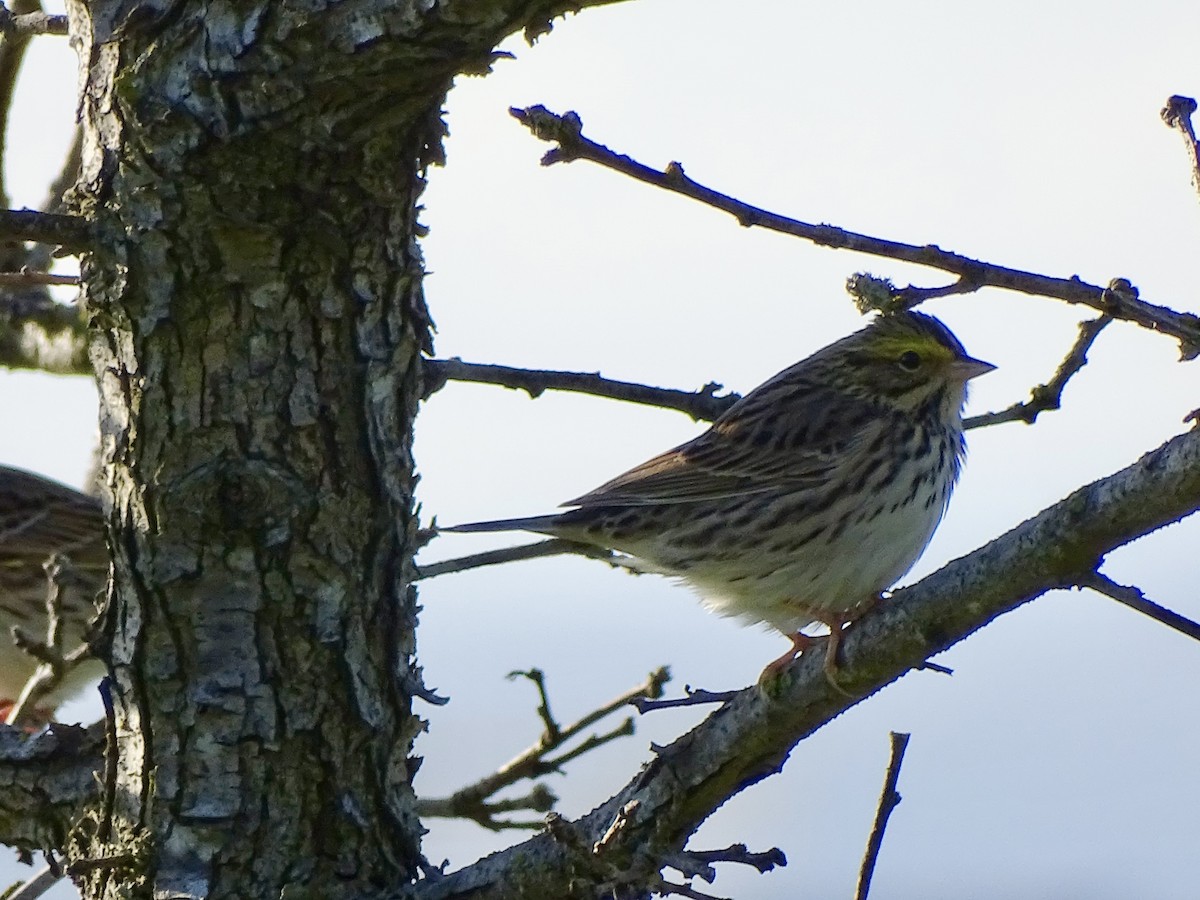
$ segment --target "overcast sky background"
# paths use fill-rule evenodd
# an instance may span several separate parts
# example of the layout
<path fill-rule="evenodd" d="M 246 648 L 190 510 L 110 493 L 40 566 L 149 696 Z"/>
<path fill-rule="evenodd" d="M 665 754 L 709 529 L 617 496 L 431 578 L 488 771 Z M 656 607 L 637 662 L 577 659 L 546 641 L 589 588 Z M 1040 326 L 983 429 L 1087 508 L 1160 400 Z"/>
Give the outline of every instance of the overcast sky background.
<path fill-rule="evenodd" d="M 655 167 L 677 159 L 701 183 L 786 215 L 912 243 L 930 243 L 992 262 L 1100 284 L 1127 276 L 1149 301 L 1195 312 L 1200 210 L 1179 140 L 1158 118 L 1170 93 L 1200 94 L 1200 6 L 1192 2 L 826 4 L 644 0 L 580 14 L 530 48 L 514 39 L 491 77 L 460 79 L 449 101 L 448 168 L 430 173 L 427 297 L 438 326 L 437 354 L 521 366 L 582 370 L 689 390 L 713 379 L 740 392 L 863 324 L 841 287 L 848 274 L 863 270 L 930 287 L 949 277 L 738 226 L 732 218 L 584 163 L 539 168 L 545 149 L 506 113 L 513 104 L 578 110 L 589 136 Z M 725 866 L 711 892 L 734 898 L 850 897 L 887 762 L 889 729 L 913 732 L 872 898 L 1194 898 L 1200 877 L 1199 645 L 1090 592 L 1057 592 L 1004 617 L 936 660 L 956 674 L 912 673 L 799 745 L 781 775 L 733 800 L 693 839 L 692 847 L 782 847 L 790 865 L 766 876 Z M 669 663 L 676 682 L 718 689 L 746 686 L 786 643 L 706 613 L 687 589 L 654 577 L 632 578 L 585 559 L 554 559 L 447 577 L 423 584 L 420 651 L 428 682 L 453 700 L 446 708 L 419 710 L 430 720 L 418 790 L 438 796 L 486 773 L 538 738 L 532 687 L 503 679 L 514 668 L 543 667 L 559 719 L 570 720 Z M 906 583 L 981 545 L 1090 480 L 1111 473 L 1185 428 L 1181 418 L 1200 403 L 1197 363 L 1179 365 L 1174 342 L 1118 322 L 1103 333 L 1057 414 L 970 433 L 970 461 L 942 528 Z M 423 514 L 447 523 L 545 511 L 701 430 L 682 414 L 553 393 L 536 400 L 494 387 L 451 385 L 427 403 L 417 423 Z M 1052 374 L 1088 311 L 995 290 L 928 303 L 975 355 L 1001 367 L 974 384 L 969 413 L 1005 407 Z M 81 484 L 95 428 L 95 396 L 86 380 L 0 372 L 8 426 L 0 435 L 0 460 Z M 76 62 L 62 38 L 36 41 L 9 140 L 8 179 L 15 206 L 39 206 L 70 134 Z M 1104 571 L 1182 613 L 1200 618 L 1195 555 L 1200 524 L 1190 520 L 1112 555 Z M 628 781 L 655 742 L 674 739 L 705 712 L 675 710 L 639 721 L 637 735 L 587 757 L 550 782 L 567 817 L 583 814 Z M 521 836 L 492 834 L 469 823 L 431 823 L 425 852 L 456 868 Z M 524 535 L 443 536 L 422 554 L 427 561 L 524 541 Z M 93 716 L 91 702 L 72 705 L 63 718 Z"/>

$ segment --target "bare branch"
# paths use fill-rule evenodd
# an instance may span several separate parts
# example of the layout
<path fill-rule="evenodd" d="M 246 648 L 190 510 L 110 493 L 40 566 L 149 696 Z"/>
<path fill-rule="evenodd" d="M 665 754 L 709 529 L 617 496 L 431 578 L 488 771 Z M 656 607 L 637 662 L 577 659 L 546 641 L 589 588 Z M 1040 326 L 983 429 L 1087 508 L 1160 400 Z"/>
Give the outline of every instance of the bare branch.
<path fill-rule="evenodd" d="M 32 241 L 59 245 L 65 249 L 77 251 L 87 249 L 92 241 L 91 225 L 87 220 L 78 216 L 37 212 L 29 209 L 17 210 L 0 210 L 0 241 Z"/>
<path fill-rule="evenodd" d="M 545 786 L 536 785 L 527 797 L 508 800 L 489 800 L 499 791 L 520 781 L 560 771 L 568 762 L 615 739 L 635 733 L 632 720 L 627 720 L 608 732 L 590 736 L 578 746 L 557 757 L 548 755 L 593 725 L 628 704 L 635 697 L 661 696 L 663 685 L 671 678 L 666 667 L 651 672 L 645 682 L 593 710 L 567 726 L 561 726 L 551 714 L 543 675 L 539 670 L 511 673 L 509 677 L 526 676 L 537 685 L 540 699 L 539 714 L 545 730 L 539 741 L 489 775 L 445 798 L 422 799 L 418 801 L 418 812 L 423 817 L 468 818 L 492 830 L 541 827 L 544 822 L 524 822 L 498 819 L 496 814 L 522 809 L 546 812 L 552 808 L 557 799 Z"/>
<path fill-rule="evenodd" d="M 656 892 L 664 896 L 676 895 L 688 898 L 692 900 L 730 900 L 725 898 L 699 891 L 688 885 L 679 884 L 662 879 L 658 883 Z"/>
<path fill-rule="evenodd" d="M 624 568 L 619 554 L 597 547 L 560 539 L 551 539 L 535 543 L 485 552 L 418 566 L 415 581 L 487 566 L 559 555 L 572 554 L 600 560 L 619 568 Z"/>
<path fill-rule="evenodd" d="M 6 39 L 17 37 L 27 37 L 40 34 L 65 36 L 68 32 L 68 18 L 64 15 L 51 15 L 41 11 L 15 15 L 8 10 L 4 5 L 0 3 L 0 34 Z"/>
<path fill-rule="evenodd" d="M 545 730 L 541 741 L 545 746 L 561 741 L 561 730 L 549 708 L 549 700 L 546 688 L 544 672 L 536 667 L 528 670 L 510 672 L 507 677 L 510 681 L 522 677 L 532 682 L 535 686 L 539 695 L 539 705 L 537 711 L 539 717 L 543 723 Z"/>
<path fill-rule="evenodd" d="M 1200 509 L 1200 430 L 1179 435 L 1123 470 L 1084 487 L 994 541 L 894 595 L 850 626 L 843 635 L 839 684 L 862 700 L 993 620 L 1050 590 L 1077 583 L 1081 560 L 1099 560 L 1110 551 Z M 667 747 L 610 800 L 569 826 L 585 845 L 607 834 L 619 817 L 624 822 L 607 848 L 606 858 L 622 858 L 627 870 L 645 873 L 644 888 L 654 889 L 664 855 L 678 852 L 699 824 L 737 792 L 777 772 L 795 745 L 854 704 L 826 681 L 821 654 L 802 655 L 766 688 L 746 688 L 688 733 Z M 547 833 L 418 887 L 422 900 L 499 900 L 518 869 L 527 896 L 553 896 L 566 872 L 586 873 L 589 861 Z"/>
<path fill-rule="evenodd" d="M 1181 133 L 1190 162 L 1192 174 L 1191 178 L 1193 187 L 1200 194 L 1200 146 L 1197 142 L 1195 132 L 1190 118 L 1197 111 L 1197 103 L 1193 98 L 1175 95 L 1168 98 L 1165 108 L 1161 109 L 1161 116 L 1166 124 Z"/>
<path fill-rule="evenodd" d="M 1175 337 L 1180 342 L 1182 359 L 1191 359 L 1200 354 L 1200 317 L 1140 301 L 1134 290 L 1118 295 L 1074 277 L 1062 279 L 1000 266 L 945 251 L 935 245 L 912 245 L 861 234 L 825 224 L 816 225 L 785 217 L 737 200 L 706 187 L 687 177 L 679 163 L 673 162 L 660 172 L 582 136 L 580 117 L 572 111 L 560 116 L 540 106 L 509 111 L 540 139 L 559 144 L 543 156 L 543 165 L 586 159 L 639 180 L 688 197 L 733 215 L 745 227 L 757 226 L 809 240 L 818 245 L 851 250 L 942 270 L 958 276 L 956 284 L 945 288 L 896 291 L 888 306 L 910 306 L 923 299 L 990 286 L 1082 305 Z"/>
<path fill-rule="evenodd" d="M 64 846 L 69 827 L 85 804 L 95 801 L 98 791 L 96 775 L 103 767 L 104 725 L 100 723 L 86 728 L 54 724 L 32 736 L 19 729 L 0 728 L 0 779 L 6 787 L 0 794 L 0 841 L 21 850 L 30 851 L 59 849 Z"/>
<path fill-rule="evenodd" d="M 890 732 L 891 755 L 873 825 L 860 869 L 854 900 L 867 900 L 874 871 L 890 815 L 903 799 L 897 790 L 898 779 L 904 756 L 910 737 L 907 733 Z"/>
<path fill-rule="evenodd" d="M 45 565 L 47 577 L 47 597 L 46 602 L 47 626 L 45 642 L 34 640 L 25 635 L 19 627 L 13 627 L 12 636 L 16 647 L 41 663 L 22 691 L 21 696 L 8 712 L 4 723 L 10 725 L 41 725 L 49 715 L 37 707 L 38 702 L 48 696 L 62 681 L 68 672 L 91 655 L 89 645 L 83 644 L 64 654 L 61 644 L 62 606 L 63 591 L 70 586 L 77 586 L 79 580 L 72 569 L 68 557 L 55 553 Z"/>
<path fill-rule="evenodd" d="M 711 864 L 718 862 L 729 862 L 753 867 L 761 874 L 765 874 L 777 867 L 783 867 L 787 865 L 786 855 L 778 848 L 772 848 L 768 851 L 756 852 L 749 851 L 746 845 L 739 843 L 722 849 L 705 851 L 687 850 L 680 853 L 667 856 L 664 860 L 665 864 L 689 877 L 698 877 L 711 884 L 715 879 L 716 873 Z"/>
<path fill-rule="evenodd" d="M 1012 421 L 1022 421 L 1028 424 L 1033 424 L 1041 412 L 1060 409 L 1063 392 L 1069 380 L 1087 364 L 1087 354 L 1099 333 L 1112 321 L 1112 317 L 1106 314 L 1095 319 L 1080 323 L 1078 338 L 1050 381 L 1031 390 L 1030 400 L 1017 403 L 1003 410 L 967 418 L 963 422 L 965 430 Z"/>
<path fill-rule="evenodd" d="M 726 702 L 731 700 L 739 694 L 735 691 L 719 692 L 711 692 L 704 689 L 694 689 L 689 685 L 685 687 L 683 696 L 676 698 L 659 699 L 655 698 L 635 698 L 630 702 L 640 714 L 666 709 Z"/>
<path fill-rule="evenodd" d="M 604 378 L 598 373 L 588 373 L 526 369 L 498 365 L 467 363 L 457 358 L 447 360 L 427 359 L 423 361 L 425 376 L 423 397 L 427 398 L 445 385 L 448 380 L 493 384 L 526 391 L 532 399 L 549 390 L 570 391 L 680 411 L 697 421 L 715 419 L 738 399 L 739 395 L 729 393 L 719 396 L 715 393 L 724 387 L 712 381 L 694 393 Z"/>
<path fill-rule="evenodd" d="M 78 275 L 59 275 L 41 271 L 35 271 L 26 269 L 19 272 L 0 272 L 0 287 L 22 287 L 32 285 L 77 286 L 81 283 Z"/>
<path fill-rule="evenodd" d="M 1122 586 L 1097 571 L 1092 571 L 1078 581 L 1078 586 L 1092 589 L 1152 618 L 1161 623 L 1195 640 L 1200 640 L 1200 624 L 1149 600 L 1136 587 Z"/>
<path fill-rule="evenodd" d="M 50 866 L 45 866 L 32 877 L 20 885 L 13 885 L 0 896 L 0 900 L 35 900 L 43 895 L 61 880 L 62 874 Z"/>
<path fill-rule="evenodd" d="M 503 366 L 465 363 L 456 358 L 448 360 L 426 360 L 427 379 L 424 393 L 426 397 L 438 390 L 450 379 L 491 384 L 527 391 L 534 399 L 546 390 L 573 391 L 681 411 L 697 421 L 713 421 L 740 399 L 741 395 L 732 392 L 716 395 L 723 386 L 713 381 L 695 393 L 607 379 L 598 374 L 544 370 L 532 370 Z M 1015 421 L 1032 424 L 1042 412 L 1060 408 L 1062 394 L 1068 382 L 1087 363 L 1087 353 L 1098 335 L 1114 318 L 1106 312 L 1097 318 L 1080 323 L 1078 338 L 1050 381 L 1032 389 L 1030 400 L 1017 403 L 1003 410 L 964 419 L 964 428 L 969 429 Z M 440 569 L 440 564 L 422 569 L 422 577 L 486 565 L 569 552 L 583 552 L 580 544 L 568 549 L 548 541 L 519 550 L 538 552 L 491 559 L 465 558 L 463 568 Z M 852 278 L 856 291 L 864 290 L 863 275 Z M 1115 283 L 1107 290 L 1118 293 L 1128 285 Z"/>

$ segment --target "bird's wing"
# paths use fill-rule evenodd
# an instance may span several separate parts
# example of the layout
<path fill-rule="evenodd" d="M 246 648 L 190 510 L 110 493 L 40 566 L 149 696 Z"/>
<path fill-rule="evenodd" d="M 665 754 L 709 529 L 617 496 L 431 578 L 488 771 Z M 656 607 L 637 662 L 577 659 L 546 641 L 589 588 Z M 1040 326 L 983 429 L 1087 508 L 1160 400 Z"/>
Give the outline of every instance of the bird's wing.
<path fill-rule="evenodd" d="M 837 476 L 837 471 L 857 459 L 862 449 L 887 439 L 885 422 L 876 408 L 862 400 L 820 386 L 788 384 L 782 374 L 745 397 L 696 439 L 651 459 L 563 506 L 583 506 L 617 504 L 646 505 L 710 500 L 764 492 L 813 488 Z"/>
<path fill-rule="evenodd" d="M 18 469 L 0 467 L 0 566 L 40 565 L 55 553 L 67 554 L 76 566 L 107 565 L 107 553 L 104 542 L 104 525 L 98 501 L 66 486 Z"/>

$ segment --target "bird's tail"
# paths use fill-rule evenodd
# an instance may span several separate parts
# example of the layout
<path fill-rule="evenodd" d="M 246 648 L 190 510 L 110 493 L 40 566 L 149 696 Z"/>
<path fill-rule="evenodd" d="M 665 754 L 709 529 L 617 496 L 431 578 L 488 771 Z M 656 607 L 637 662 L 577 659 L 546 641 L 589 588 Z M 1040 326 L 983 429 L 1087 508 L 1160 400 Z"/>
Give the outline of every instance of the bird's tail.
<path fill-rule="evenodd" d="M 438 532 L 466 533 L 479 532 L 525 531 L 548 534 L 554 534 L 558 514 L 477 522 L 451 526 L 437 526 Z"/>

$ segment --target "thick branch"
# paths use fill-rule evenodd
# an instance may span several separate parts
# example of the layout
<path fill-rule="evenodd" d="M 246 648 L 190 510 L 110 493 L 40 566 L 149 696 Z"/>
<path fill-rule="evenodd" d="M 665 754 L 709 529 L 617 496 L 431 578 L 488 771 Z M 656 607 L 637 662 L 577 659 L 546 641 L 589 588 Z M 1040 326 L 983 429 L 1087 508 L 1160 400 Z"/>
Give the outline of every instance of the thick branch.
<path fill-rule="evenodd" d="M 42 34 L 65 36 L 68 32 L 68 18 L 64 15 L 52 15 L 41 11 L 23 14 L 14 15 L 4 6 L 0 4 L 0 33 L 7 39 L 14 37 L 25 37 Z"/>
<path fill-rule="evenodd" d="M 1173 336 L 1180 341 L 1182 358 L 1191 359 L 1200 354 L 1200 317 L 1140 301 L 1134 290 L 1119 294 L 1073 277 L 1065 279 L 999 266 L 943 250 L 935 245 L 912 245 L 861 234 L 825 224 L 814 225 L 764 210 L 710 189 L 687 177 L 679 163 L 672 163 L 660 172 L 582 136 L 580 116 L 572 112 L 559 116 L 540 106 L 511 110 L 512 114 L 541 139 L 559 144 L 543 156 L 543 165 L 587 159 L 636 179 L 688 197 L 731 214 L 745 227 L 757 226 L 803 238 L 823 246 L 860 252 L 938 269 L 957 275 L 959 282 L 949 287 L 920 291 L 908 296 L 904 290 L 897 291 L 894 298 L 899 305 L 909 305 L 922 299 L 991 286 L 1086 306 Z"/>
<path fill-rule="evenodd" d="M 91 225 L 88 221 L 77 216 L 39 212 L 27 209 L 21 210 L 0 210 L 0 240 L 11 241 L 33 241 L 58 245 L 68 250 L 83 250 L 90 246 L 92 239 Z"/>
<path fill-rule="evenodd" d="M 87 727 L 54 725 L 32 737 L 19 729 L 0 726 L 0 842 L 27 851 L 61 849 L 65 840 L 68 826 L 98 794 L 97 776 L 103 767 L 104 723 Z"/>
<path fill-rule="evenodd" d="M 79 276 L 54 274 L 46 272 L 27 269 L 19 272 L 0 272 L 0 287 L 53 286 L 77 286 L 81 283 Z"/>
<path fill-rule="evenodd" d="M 1200 509 L 1200 430 L 1178 436 L 1122 471 L 1088 485 L 980 549 L 949 564 L 917 584 L 904 589 L 849 628 L 843 638 L 839 683 L 861 700 L 986 625 L 989 621 L 1052 589 L 1077 583 L 1108 552 Z M 794 745 L 858 701 L 845 698 L 826 681 L 820 653 L 804 655 L 767 690 L 746 688 L 692 731 L 660 751 L 656 759 L 608 802 L 570 826 L 584 847 L 606 837 L 604 855 L 586 854 L 546 833 L 422 887 L 425 899 L 512 897 L 515 884 L 529 896 L 552 894 L 569 872 L 591 872 L 615 864 L 639 885 L 652 886 L 665 853 L 679 850 L 698 825 L 731 796 L 779 770 Z"/>

